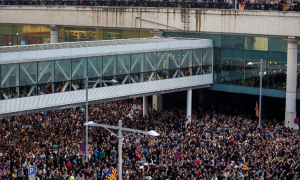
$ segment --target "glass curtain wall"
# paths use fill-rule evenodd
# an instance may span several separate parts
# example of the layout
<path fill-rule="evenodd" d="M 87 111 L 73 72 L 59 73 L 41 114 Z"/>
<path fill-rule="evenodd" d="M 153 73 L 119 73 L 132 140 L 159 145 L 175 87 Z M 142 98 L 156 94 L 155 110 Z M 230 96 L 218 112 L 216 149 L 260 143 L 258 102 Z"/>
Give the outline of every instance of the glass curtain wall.
<path fill-rule="evenodd" d="M 213 48 L 198 49 L 178 50 L 140 53 L 89 57 L 63 59 L 48 61 L 31 62 L 0 65 L 1 85 L 0 83 L 1 99 L 6 99 L 39 95 L 80 90 L 84 88 L 86 74 L 92 80 L 109 80 L 116 79 L 117 83 L 104 82 L 94 83 L 89 83 L 89 87 L 93 88 L 143 82 L 160 80 L 198 75 L 208 74 L 212 73 Z"/>
<path fill-rule="evenodd" d="M 120 39 L 141 38 L 146 38 L 155 36 L 148 30 L 144 30 L 122 29 L 112 29 L 96 28 L 74 27 L 59 27 L 59 42 L 72 42 L 83 41 L 106 40 Z M 47 26 L 25 25 L 0 24 L 0 46 L 11 46 L 20 45 L 39 44 L 43 44 L 50 43 L 51 39 L 50 37 L 51 31 Z"/>
<path fill-rule="evenodd" d="M 22 25 L 0 24 L 0 46 L 9 46 L 22 45 L 37 44 L 41 44 L 50 43 L 50 29 L 47 28 L 47 26 L 24 25 L 23 25 Z"/>
<path fill-rule="evenodd" d="M 263 88 L 286 90 L 287 58 L 287 43 L 283 37 L 263 37 L 239 35 L 217 34 L 212 34 L 192 33 L 186 34 L 175 32 L 165 32 L 164 36 L 213 39 L 214 43 L 214 58 L 213 60 L 214 64 L 213 68 L 214 76 L 214 83 L 223 84 L 227 84 L 244 86 L 255 87 L 259 87 L 260 71 L 260 65 L 248 65 L 249 62 L 259 62 L 263 58 Z M 298 59 L 298 82 L 297 91 L 300 91 L 300 79 L 300 42 L 299 40 Z"/>

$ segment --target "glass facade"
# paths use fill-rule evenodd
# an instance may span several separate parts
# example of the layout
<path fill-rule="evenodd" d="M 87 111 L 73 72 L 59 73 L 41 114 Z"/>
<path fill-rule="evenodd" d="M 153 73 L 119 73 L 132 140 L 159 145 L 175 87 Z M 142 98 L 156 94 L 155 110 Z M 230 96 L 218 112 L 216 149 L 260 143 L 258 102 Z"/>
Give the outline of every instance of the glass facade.
<path fill-rule="evenodd" d="M 287 43 L 283 37 L 263 37 L 239 35 L 217 34 L 190 33 L 186 35 L 176 32 L 165 32 L 163 36 L 179 37 L 181 36 L 195 38 L 206 38 L 214 40 L 214 64 L 213 68 L 214 76 L 214 83 L 219 84 L 234 85 L 250 87 L 259 87 L 260 71 L 260 65 L 246 65 L 250 62 L 260 62 L 261 58 L 263 59 L 263 88 L 267 89 L 286 90 L 287 58 Z M 298 59 L 298 84 L 297 91 L 300 91 L 300 42 L 299 40 Z M 205 67 L 203 63 L 203 68 Z"/>
<path fill-rule="evenodd" d="M 39 95 L 84 89 L 86 75 L 88 75 L 90 80 L 110 80 L 114 79 L 118 81 L 117 83 L 89 83 L 89 86 L 93 88 L 106 86 L 127 84 L 166 79 L 183 77 L 195 75 L 212 74 L 213 48 L 204 48 L 202 49 L 176 50 L 166 51 L 113 55 L 90 57 L 86 57 L 63 59 L 49 61 L 29 62 L 0 65 L 1 82 L 0 86 L 1 92 L 1 100 L 6 99 Z"/>
<path fill-rule="evenodd" d="M 92 28 L 70 27 L 59 27 L 59 37 L 58 41 L 61 42 L 91 41 L 98 40 L 128 39 L 131 38 L 142 38 L 153 37 L 154 35 L 147 30 L 116 29 Z M 43 44 L 50 43 L 51 40 L 50 35 L 51 31 L 47 26 L 25 25 L 0 24 L 0 46 L 28 45 L 31 44 Z"/>
<path fill-rule="evenodd" d="M 22 25 L 0 24 L 0 46 L 11 46 L 20 45 L 37 44 L 41 44 L 50 43 L 50 29 L 47 28 L 47 26 L 24 25 L 23 25 Z"/>

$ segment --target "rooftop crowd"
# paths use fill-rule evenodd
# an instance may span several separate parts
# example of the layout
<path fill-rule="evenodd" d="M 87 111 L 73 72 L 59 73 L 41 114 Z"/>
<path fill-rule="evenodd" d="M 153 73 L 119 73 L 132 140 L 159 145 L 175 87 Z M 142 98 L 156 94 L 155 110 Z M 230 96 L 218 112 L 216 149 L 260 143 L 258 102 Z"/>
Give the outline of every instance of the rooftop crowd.
<path fill-rule="evenodd" d="M 149 106 L 149 114 L 146 118 L 137 110 L 133 110 L 131 102 L 121 101 L 101 104 L 90 105 L 89 112 L 90 118 L 89 120 L 104 124 L 117 125 L 117 121 L 121 119 L 124 127 L 145 130 L 154 130 L 161 135 L 157 137 L 147 136 L 136 134 L 130 135 L 123 139 L 123 170 L 122 175 L 124 180 L 141 180 L 145 179 L 154 180 L 183 180 L 187 179 L 196 180 L 230 180 L 266 179 L 287 180 L 300 180 L 299 134 L 292 129 L 286 128 L 275 120 L 264 120 L 261 128 L 257 128 L 257 120 L 242 116 L 233 116 L 227 113 L 219 114 L 217 109 L 212 107 L 204 112 L 201 108 L 193 111 L 191 124 L 186 124 L 185 110 L 175 109 L 156 111 Z M 36 166 L 36 179 L 83 180 L 104 179 L 108 170 L 113 167 L 117 170 L 117 138 L 110 132 L 101 128 L 90 127 L 89 134 L 89 161 L 85 164 L 85 153 L 79 150 L 80 145 L 85 144 L 85 128 L 83 124 L 85 120 L 85 109 L 81 107 L 26 115 L 18 117 L 1 118 L 0 129 L 0 179 L 27 179 L 28 166 Z M 174 152 L 181 152 L 181 159 L 175 159 Z M 241 164 L 246 165 L 250 170 L 242 170 Z M 125 131 L 122 135 L 128 135 Z"/>

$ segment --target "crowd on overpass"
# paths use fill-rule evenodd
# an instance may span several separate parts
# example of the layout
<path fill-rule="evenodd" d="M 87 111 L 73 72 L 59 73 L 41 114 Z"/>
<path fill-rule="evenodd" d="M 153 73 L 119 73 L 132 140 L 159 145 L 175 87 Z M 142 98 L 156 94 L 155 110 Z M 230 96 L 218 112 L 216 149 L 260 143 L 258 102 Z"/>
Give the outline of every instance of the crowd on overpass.
<path fill-rule="evenodd" d="M 199 8 L 226 9 L 235 9 L 235 0 L 183 0 L 185 1 L 179 0 L 119 0 L 95 0 L 91 1 L 81 0 L 66 0 L 62 1 L 56 0 L 40 0 L 34 1 L 26 0 L 22 1 L 14 0 L 4 0 L 0 1 L 0 5 L 58 5 L 81 6 L 107 6 L 136 7 L 171 7 L 175 8 L 179 7 Z M 299 0 L 237 0 L 237 9 L 239 9 L 239 4 L 247 4 L 241 9 L 264 10 L 277 10 L 281 11 L 286 10 L 300 11 L 300 7 Z M 288 9 L 282 5 L 288 4 L 290 5 Z"/>
<path fill-rule="evenodd" d="M 243 115 L 237 116 L 233 114 L 229 107 L 220 109 L 213 106 L 205 111 L 199 107 L 192 112 L 192 124 L 187 123 L 185 111 L 181 109 L 171 109 L 156 111 L 149 106 L 148 116 L 143 117 L 139 110 L 135 110 L 130 102 L 126 101 L 114 102 L 90 105 L 88 112 L 91 121 L 104 124 L 117 125 L 117 120 L 122 120 L 124 127 L 143 130 L 154 130 L 161 135 L 157 137 L 145 136 L 135 134 L 124 138 L 122 147 L 123 153 L 123 179 L 130 180 L 134 179 L 165 180 L 183 180 L 187 179 L 198 180 L 202 179 L 213 180 L 259 179 L 296 180 L 300 178 L 300 148 L 298 131 L 283 127 L 276 119 L 270 120 L 263 120 L 262 126 L 258 127 L 258 121 Z M 106 173 L 112 166 L 117 170 L 117 138 L 105 129 L 90 127 L 89 134 L 89 161 L 85 164 L 85 153 L 79 150 L 80 145 L 85 144 L 85 109 L 81 107 L 49 111 L 36 114 L 2 118 L 0 122 L 0 179 L 27 179 L 27 167 L 36 166 L 36 179 L 66 179 L 70 180 L 105 179 Z M 177 160 L 173 154 L 177 152 L 181 153 L 181 158 Z"/>

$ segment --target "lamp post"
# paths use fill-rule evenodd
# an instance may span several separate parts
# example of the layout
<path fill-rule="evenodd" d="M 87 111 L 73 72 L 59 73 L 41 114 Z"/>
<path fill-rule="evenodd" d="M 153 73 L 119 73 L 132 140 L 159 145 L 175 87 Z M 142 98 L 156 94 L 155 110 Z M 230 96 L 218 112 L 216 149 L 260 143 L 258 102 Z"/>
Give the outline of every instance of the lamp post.
<path fill-rule="evenodd" d="M 257 63 L 250 62 L 246 65 L 249 65 L 260 64 L 260 86 L 259 101 L 259 128 L 261 125 L 261 110 L 262 94 L 262 70 L 263 60 L 261 57 L 261 62 L 255 62 Z"/>
<path fill-rule="evenodd" d="M 85 102 L 86 106 L 86 124 L 88 121 L 88 116 L 89 118 L 88 113 L 88 82 L 93 82 L 97 83 L 102 82 L 117 82 L 117 81 L 113 79 L 111 80 L 92 81 L 88 81 L 88 76 L 86 76 L 85 88 L 86 90 L 86 104 Z M 86 162 L 88 162 L 88 125 L 86 125 Z"/>
<path fill-rule="evenodd" d="M 114 126 L 102 124 L 99 124 L 92 121 L 84 123 L 85 127 L 90 126 L 102 127 L 109 131 L 111 133 L 118 137 L 118 172 L 119 170 L 118 179 L 121 180 L 122 178 L 122 140 L 123 136 L 122 135 L 122 131 L 128 131 L 134 133 L 139 133 L 147 135 L 155 136 L 159 136 L 160 135 L 156 132 L 152 130 L 150 131 L 145 131 L 133 129 L 127 128 L 123 128 L 122 125 L 122 120 L 119 120 L 118 122 L 118 126 Z M 113 129 L 118 130 L 118 135 L 117 135 L 109 130 L 109 129 Z"/>

